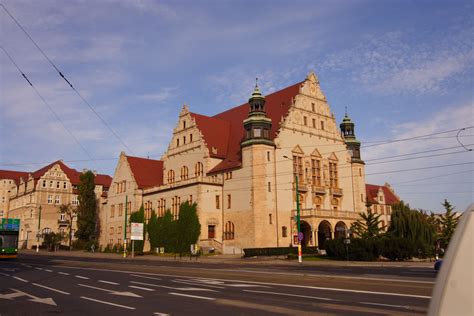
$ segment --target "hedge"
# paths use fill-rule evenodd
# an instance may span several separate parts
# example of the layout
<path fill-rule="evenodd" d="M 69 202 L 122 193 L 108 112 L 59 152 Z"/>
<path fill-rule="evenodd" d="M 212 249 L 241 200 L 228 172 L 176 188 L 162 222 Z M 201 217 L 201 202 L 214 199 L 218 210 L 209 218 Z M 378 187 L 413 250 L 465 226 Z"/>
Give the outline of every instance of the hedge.
<path fill-rule="evenodd" d="M 298 247 L 271 247 L 269 248 L 249 248 L 243 249 L 244 253 L 244 257 L 265 256 L 276 256 L 294 254 L 298 254 Z M 303 254 L 318 254 L 318 247 L 302 247 Z"/>

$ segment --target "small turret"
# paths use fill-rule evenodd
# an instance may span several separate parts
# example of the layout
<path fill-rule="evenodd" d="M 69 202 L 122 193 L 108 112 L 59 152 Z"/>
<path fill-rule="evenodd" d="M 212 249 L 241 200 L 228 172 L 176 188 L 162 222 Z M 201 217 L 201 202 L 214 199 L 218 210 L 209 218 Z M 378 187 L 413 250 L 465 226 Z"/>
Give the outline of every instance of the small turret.
<path fill-rule="evenodd" d="M 342 122 L 340 125 L 341 134 L 345 141 L 347 147 L 351 153 L 351 162 L 364 163 L 361 159 L 360 150 L 361 143 L 357 139 L 355 135 L 355 125 L 350 118 L 347 113 L 347 108 L 346 112 Z"/>

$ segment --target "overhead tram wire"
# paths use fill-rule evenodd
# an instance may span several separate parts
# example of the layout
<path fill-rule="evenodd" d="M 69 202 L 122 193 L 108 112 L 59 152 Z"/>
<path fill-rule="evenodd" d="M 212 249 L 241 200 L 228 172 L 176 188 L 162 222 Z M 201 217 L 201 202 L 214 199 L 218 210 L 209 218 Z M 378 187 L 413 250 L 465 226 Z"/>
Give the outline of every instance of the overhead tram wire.
<path fill-rule="evenodd" d="M 24 28 L 12 14 L 8 10 L 4 5 L 0 3 L 0 5 L 4 10 L 25 34 L 56 71 L 59 75 L 71 88 L 96 116 L 108 129 L 114 136 L 129 152 L 133 154 L 133 152 L 125 143 L 120 137 L 110 126 L 99 114 L 92 106 L 81 94 L 71 83 L 58 68 L 47 55 L 39 46 Z"/>
<path fill-rule="evenodd" d="M 48 108 L 57 120 L 61 123 L 64 128 L 84 152 L 91 160 L 94 160 L 90 154 L 86 149 L 79 141 L 71 131 L 61 119 L 59 116 L 44 98 L 28 78 L 25 74 L 16 63 L 11 56 L 2 45 L 0 47 L 8 57 L 10 60 L 20 73 L 21 75 L 28 83 L 33 89 L 42 101 Z"/>

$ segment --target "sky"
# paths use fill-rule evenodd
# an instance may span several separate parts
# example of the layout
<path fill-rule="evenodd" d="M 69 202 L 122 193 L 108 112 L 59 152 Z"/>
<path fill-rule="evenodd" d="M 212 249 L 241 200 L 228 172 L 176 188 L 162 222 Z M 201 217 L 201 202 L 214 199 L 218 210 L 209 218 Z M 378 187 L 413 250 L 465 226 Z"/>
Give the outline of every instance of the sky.
<path fill-rule="evenodd" d="M 189 1 L 117 0 L 38 1 L 1 0 L 0 13 L 0 63 L 0 169 L 34 171 L 58 159 L 79 170 L 86 168 L 113 175 L 121 150 L 130 155 L 159 159 L 166 150 L 183 104 L 187 104 L 192 112 L 213 115 L 246 102 L 258 77 L 262 93 L 268 94 L 303 80 L 311 70 L 316 73 L 337 121 L 341 121 L 346 108 L 356 125 L 356 135 L 362 143 L 362 157 L 366 163 L 366 183 L 381 184 L 388 182 L 399 196 L 413 207 L 436 212 L 443 211 L 441 204 L 446 198 L 461 212 L 473 201 L 474 153 L 468 150 L 474 148 L 473 78 L 474 70 L 472 1 L 398 1 L 392 0 L 276 1 Z M 51 61 L 45 57 L 6 12 L 4 7 L 12 14 Z M 23 78 L 5 51 L 28 78 L 40 95 Z M 70 81 L 77 93 L 59 76 L 52 64 Z"/>

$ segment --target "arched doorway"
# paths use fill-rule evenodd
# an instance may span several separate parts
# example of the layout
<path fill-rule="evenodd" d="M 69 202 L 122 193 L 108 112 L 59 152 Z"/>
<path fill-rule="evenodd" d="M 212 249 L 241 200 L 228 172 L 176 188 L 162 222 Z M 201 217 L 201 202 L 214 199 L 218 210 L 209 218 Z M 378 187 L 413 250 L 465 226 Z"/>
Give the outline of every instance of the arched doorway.
<path fill-rule="evenodd" d="M 335 226 L 335 230 L 334 237 L 335 239 L 340 238 L 345 238 L 346 234 L 347 228 L 346 224 L 344 222 L 340 221 Z"/>
<path fill-rule="evenodd" d="M 331 224 L 327 221 L 325 220 L 321 222 L 318 227 L 318 241 L 319 249 L 325 249 L 324 246 L 324 244 L 327 239 L 331 239 Z"/>
<path fill-rule="evenodd" d="M 301 221 L 300 224 L 300 230 L 303 234 L 303 240 L 301 241 L 301 245 L 304 247 L 308 246 L 310 244 L 311 240 L 311 234 L 312 234 L 311 230 L 311 226 L 305 221 Z"/>

